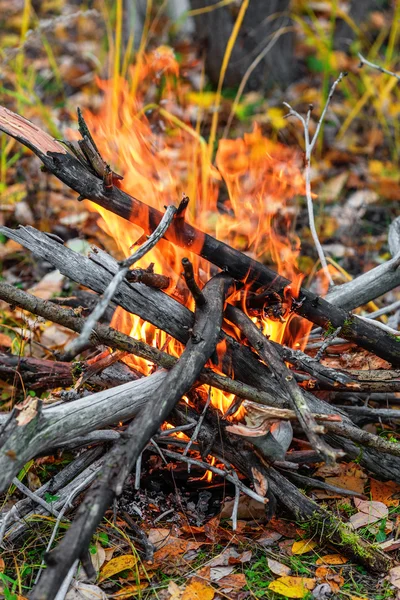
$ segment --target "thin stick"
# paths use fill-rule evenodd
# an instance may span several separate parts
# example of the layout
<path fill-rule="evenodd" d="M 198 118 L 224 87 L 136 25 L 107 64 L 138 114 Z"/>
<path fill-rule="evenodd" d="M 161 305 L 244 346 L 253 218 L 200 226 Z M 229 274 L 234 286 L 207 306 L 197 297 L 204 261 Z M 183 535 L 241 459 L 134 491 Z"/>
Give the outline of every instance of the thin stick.
<path fill-rule="evenodd" d="M 143 453 L 140 453 L 140 454 L 136 462 L 135 469 L 135 481 L 134 486 L 135 490 L 139 490 L 140 488 L 141 469 L 142 461 L 142 457 Z"/>
<path fill-rule="evenodd" d="M 30 490 L 16 477 L 12 481 L 13 485 L 18 489 L 24 494 L 36 503 L 43 507 L 45 510 L 57 518 L 59 515 L 58 511 L 56 510 L 48 503 L 36 494 Z"/>
<path fill-rule="evenodd" d="M 304 131 L 305 147 L 305 166 L 304 175 L 306 187 L 306 194 L 309 222 L 311 232 L 321 265 L 329 282 L 330 286 L 335 285 L 330 274 L 323 250 L 319 239 L 315 224 L 314 210 L 311 189 L 311 155 L 314 148 L 323 122 L 330 102 L 336 87 L 343 78 L 346 73 L 341 73 L 332 86 L 325 105 L 315 131 L 314 135 L 310 141 L 309 125 L 312 109 L 312 104 L 310 107 L 305 118 L 292 108 L 291 105 L 285 102 L 283 104 L 290 110 L 286 117 L 294 116 L 302 123 Z"/>
<path fill-rule="evenodd" d="M 321 360 L 326 350 L 341 332 L 342 327 L 340 326 L 331 334 L 326 337 L 317 353 L 315 357 L 316 360 L 319 361 Z"/>
<path fill-rule="evenodd" d="M 192 295 L 194 299 L 196 304 L 201 306 L 205 304 L 205 300 L 204 296 L 199 287 L 195 279 L 194 274 L 193 266 L 188 258 L 183 258 L 181 262 L 184 270 L 183 273 L 185 280 L 186 284 Z"/>
<path fill-rule="evenodd" d="M 394 77 L 400 81 L 400 74 L 398 74 L 389 70 L 388 70 L 383 67 L 369 61 L 360 54 L 362 53 L 358 53 L 358 57 L 360 58 L 360 64 L 359 66 L 360 68 L 365 64 L 374 69 L 378 70 L 379 72 L 387 74 Z"/>
<path fill-rule="evenodd" d="M 211 386 L 209 389 L 207 400 L 205 404 L 192 436 L 187 445 L 183 453 L 184 456 L 186 456 L 192 444 L 196 441 L 203 422 L 208 408 L 210 404 L 211 398 Z M 190 464 L 188 464 L 188 472 L 190 472 Z"/>
<path fill-rule="evenodd" d="M 131 266 L 140 259 L 155 246 L 164 235 L 171 224 L 178 209 L 172 205 L 167 208 L 162 219 L 157 227 L 149 237 L 147 241 L 134 253 L 129 257 L 120 263 L 120 269 L 114 276 L 104 292 L 101 299 L 87 319 L 80 335 L 67 346 L 64 355 L 64 360 L 70 360 L 78 354 L 87 344 L 94 327 L 99 320 L 103 315 L 122 281 L 123 281 Z"/>

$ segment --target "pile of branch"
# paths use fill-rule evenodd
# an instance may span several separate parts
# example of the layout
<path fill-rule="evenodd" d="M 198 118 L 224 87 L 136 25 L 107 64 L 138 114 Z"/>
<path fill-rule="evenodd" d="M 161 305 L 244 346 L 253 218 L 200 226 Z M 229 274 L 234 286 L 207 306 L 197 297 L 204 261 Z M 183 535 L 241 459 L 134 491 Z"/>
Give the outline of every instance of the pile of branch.
<path fill-rule="evenodd" d="M 45 406 L 35 398 L 0 417 L 0 491 L 5 491 L 27 460 L 65 448 L 97 446 L 83 454 L 89 460 L 67 466 L 69 474 L 61 484 L 49 482 L 51 490 L 62 489 L 61 504 L 49 507 L 43 499 L 47 484 L 30 499 L 4 514 L 0 527 L 0 542 L 12 541 L 25 530 L 16 519 L 32 510 L 32 501 L 60 519 L 85 488 L 91 485 L 61 543 L 46 555 L 46 567 L 31 595 L 34 600 L 54 598 L 64 581 L 72 577 L 79 559 L 90 577 L 91 570 L 86 552 L 93 534 L 113 499 L 121 493 L 127 477 L 135 466 L 139 475 L 141 454 L 151 442 L 173 460 L 181 460 L 213 471 L 235 484 L 236 498 L 232 518 L 234 526 L 240 492 L 250 495 L 265 504 L 267 514 L 272 515 L 277 500 L 300 521 L 309 522 L 322 540 L 340 546 L 340 551 L 380 573 L 390 568 L 390 558 L 303 494 L 295 485 L 339 491 L 324 483 L 295 473 L 301 461 L 333 463 L 338 457 L 357 459 L 366 469 L 380 477 L 400 482 L 400 453 L 398 445 L 359 429 L 355 412 L 326 403 L 306 389 L 310 387 L 361 394 L 366 386 L 355 375 L 325 367 L 315 358 L 267 340 L 241 309 L 226 302 L 232 290 L 249 282 L 255 299 L 267 289 L 281 295 L 290 283 L 265 266 L 185 223 L 186 197 L 177 208 L 170 207 L 164 215 L 121 191 L 115 184 L 118 177 L 101 160 L 93 140 L 80 117 L 81 144 L 74 154 L 33 124 L 0 107 L 0 128 L 38 154 L 47 169 L 80 194 L 79 199 L 87 198 L 142 227 L 150 237 L 132 257 L 120 263 L 96 247 L 87 258 L 64 246 L 61 240 L 28 226 L 14 230 L 0 226 L 0 232 L 45 260 L 71 280 L 103 296 L 91 316 L 86 320 L 73 310 L 40 299 L 0 281 L 0 299 L 79 333 L 58 362 L 26 360 L 19 366 L 6 356 L 0 374 L 7 377 L 18 371 L 44 388 L 96 376 L 94 364 L 70 362 L 86 348 L 112 348 L 115 362 L 127 352 L 152 362 L 158 369 L 146 378 L 115 371 L 102 391 Z M 395 368 L 400 364 L 400 345 L 393 335 L 356 316 L 339 306 L 302 289 L 292 309 L 322 328 L 341 328 L 341 336 L 389 361 Z M 130 274 L 135 262 L 163 238 L 197 254 L 224 270 L 199 289 L 189 259 L 182 260 L 184 278 L 197 306 L 194 313 L 163 291 L 162 279 L 151 272 Z M 111 301 L 186 345 L 179 359 L 97 322 Z M 203 411 L 181 403 L 181 398 L 203 384 L 235 394 L 232 411 L 243 401 L 254 426 L 218 419 L 214 408 L 207 403 Z M 308 440 L 310 451 L 287 452 L 292 438 L 292 425 L 302 430 Z M 180 430 L 194 430 L 187 448 L 170 431 L 159 432 L 166 419 Z M 212 367 L 217 346 L 223 340 L 226 360 L 218 365 L 223 375 Z M 361 416 L 371 422 L 395 416 L 375 410 Z M 226 468 L 211 467 L 206 460 L 210 453 Z M 125 430 L 105 429 L 121 422 L 127 423 Z M 237 477 L 236 470 L 245 475 L 251 484 L 247 486 Z M 233 326 L 241 332 L 237 340 L 231 336 Z M 271 434 L 271 424 L 278 424 L 278 435 Z"/>

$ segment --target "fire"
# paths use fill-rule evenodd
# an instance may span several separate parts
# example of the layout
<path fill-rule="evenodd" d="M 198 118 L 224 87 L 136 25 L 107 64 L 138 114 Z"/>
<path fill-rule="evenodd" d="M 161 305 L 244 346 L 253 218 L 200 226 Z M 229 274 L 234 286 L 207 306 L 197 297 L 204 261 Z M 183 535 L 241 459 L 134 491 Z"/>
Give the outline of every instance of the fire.
<path fill-rule="evenodd" d="M 139 59 L 129 78 L 98 82 L 104 93 L 104 102 L 98 114 L 87 111 L 84 115 L 103 157 L 118 172 L 124 176 L 121 186 L 124 190 L 161 211 L 172 202 L 177 203 L 185 192 L 190 198 L 186 219 L 198 228 L 271 266 L 294 283 L 284 302 L 296 297 L 302 278 L 296 266 L 301 244 L 293 232 L 297 207 L 294 199 L 304 191 L 300 154 L 266 138 L 257 125 L 240 139 L 220 139 L 214 165 L 210 159 L 211 152 L 200 132 L 200 119 L 193 127 L 190 123 L 193 107 L 188 99 L 191 95 L 186 84 L 176 84 L 179 67 L 170 49 L 163 47 Z M 210 276 L 210 264 L 197 256 L 164 241 L 134 266 L 144 268 L 154 262 L 154 272 L 169 276 L 171 284 L 166 291 L 193 309 L 193 305 L 181 278 L 181 259 L 186 255 L 193 263 L 199 284 L 203 285 Z M 151 325 L 121 310 L 117 310 L 111 325 L 177 356 L 182 352 L 182 346 Z M 131 254 L 143 231 L 138 224 L 130 223 L 91 203 L 89 208 L 100 213 L 99 225 L 115 240 L 122 258 Z M 306 334 L 304 322 L 291 316 L 288 306 L 282 308 L 284 316 L 271 313 L 256 317 L 266 334 L 275 340 L 293 345 Z M 232 402 L 232 396 L 215 390 L 213 394 L 213 404 L 224 412 Z M 146 374 L 151 372 L 152 364 L 133 356 L 129 360 L 134 367 Z M 148 97 L 158 96 L 158 103 L 146 104 Z M 243 302 L 247 299 L 246 292 L 240 294 Z"/>

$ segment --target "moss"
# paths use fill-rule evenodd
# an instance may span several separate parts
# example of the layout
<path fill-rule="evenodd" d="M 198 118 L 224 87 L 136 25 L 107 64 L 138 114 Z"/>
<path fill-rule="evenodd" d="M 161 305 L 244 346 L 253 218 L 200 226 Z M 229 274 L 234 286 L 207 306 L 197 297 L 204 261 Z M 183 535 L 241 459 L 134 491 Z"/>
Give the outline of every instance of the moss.
<path fill-rule="evenodd" d="M 349 334 L 351 329 L 353 325 L 353 317 L 349 317 L 345 319 L 342 326 L 342 331 L 343 335 Z"/>
<path fill-rule="evenodd" d="M 333 334 L 336 330 L 331 321 L 327 321 L 329 322 L 326 325 L 324 335 L 326 337 Z"/>

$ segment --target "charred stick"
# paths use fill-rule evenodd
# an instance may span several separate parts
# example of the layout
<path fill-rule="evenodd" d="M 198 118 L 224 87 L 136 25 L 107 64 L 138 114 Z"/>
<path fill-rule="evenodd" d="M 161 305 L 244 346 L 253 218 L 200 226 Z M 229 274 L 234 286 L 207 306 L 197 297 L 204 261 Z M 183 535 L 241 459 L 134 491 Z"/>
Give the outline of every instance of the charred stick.
<path fill-rule="evenodd" d="M 0 106 L 0 129 L 25 145 L 38 155 L 47 169 L 67 185 L 79 193 L 81 199 L 87 198 L 125 219 L 140 225 L 148 235 L 155 230 L 162 218 L 161 212 L 145 204 L 114 186 L 111 190 L 105 190 L 101 179 L 92 172 L 74 156 L 68 153 L 64 147 L 50 136 L 25 119 Z M 178 219 L 169 229 L 165 235 L 166 239 L 197 254 L 228 272 L 234 278 L 258 286 L 269 285 L 271 290 L 280 293 L 292 283 L 262 264 L 195 228 L 182 219 Z M 335 328 L 342 327 L 342 333 L 345 338 L 374 353 L 395 365 L 400 364 L 400 344 L 385 332 L 324 300 L 307 290 L 302 288 L 299 295 L 300 300 L 295 309 L 297 313 L 325 329 L 331 326 Z"/>
<path fill-rule="evenodd" d="M 169 287 L 170 283 L 170 278 L 164 275 L 155 273 L 149 269 L 134 269 L 129 271 L 126 275 L 127 281 L 137 283 L 143 283 L 143 284 L 156 289 L 165 289 Z"/>
<path fill-rule="evenodd" d="M 182 265 L 184 270 L 183 274 L 186 284 L 192 295 L 195 301 L 196 305 L 200 306 L 204 305 L 205 301 L 204 297 L 195 279 L 194 274 L 193 266 L 188 258 L 182 258 Z"/>
<path fill-rule="evenodd" d="M 83 552 L 87 549 L 96 528 L 114 497 L 122 492 L 124 482 L 148 442 L 162 424 L 181 397 L 194 384 L 204 365 L 214 351 L 219 337 L 225 298 L 231 282 L 225 274 L 213 278 L 204 288 L 206 303 L 203 307 L 197 307 L 193 334 L 178 362 L 167 374 L 152 400 L 147 403 L 127 429 L 122 439 L 116 443 L 108 455 L 102 475 L 92 488 L 78 510 L 76 518 L 58 547 L 50 553 L 47 561 L 48 566 L 31 596 L 32 600 L 52 600 L 74 562 L 81 557 Z"/>
<path fill-rule="evenodd" d="M 290 399 L 293 408 L 305 433 L 314 449 L 318 451 L 327 463 L 331 463 L 335 461 L 337 456 L 336 452 L 327 444 L 322 440 L 319 434 L 324 433 L 324 429 L 316 422 L 308 405 L 305 397 L 302 391 L 297 384 L 293 375 L 282 361 L 275 348 L 256 326 L 247 315 L 235 307 L 229 306 L 226 311 L 226 317 L 238 326 L 261 357 L 270 367 L 277 377 L 280 384 L 287 393 Z"/>

